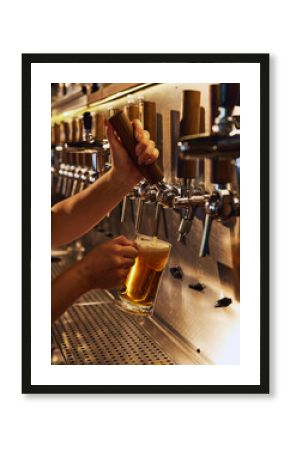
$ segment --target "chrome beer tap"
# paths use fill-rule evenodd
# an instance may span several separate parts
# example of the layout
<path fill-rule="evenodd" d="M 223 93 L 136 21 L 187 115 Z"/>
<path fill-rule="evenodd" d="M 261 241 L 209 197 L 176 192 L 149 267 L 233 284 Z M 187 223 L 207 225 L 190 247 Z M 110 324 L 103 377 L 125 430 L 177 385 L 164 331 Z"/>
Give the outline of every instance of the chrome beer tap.
<path fill-rule="evenodd" d="M 239 198 L 237 194 L 228 187 L 232 181 L 232 160 L 239 158 L 240 152 L 240 140 L 239 117 L 233 115 L 234 106 L 239 104 L 239 85 L 226 83 L 215 86 L 215 89 L 211 89 L 212 127 L 212 132 L 210 135 L 190 136 L 185 136 L 180 139 L 178 146 L 180 151 L 179 156 L 180 160 L 195 160 L 198 158 L 210 158 L 211 173 L 210 180 L 213 186 L 213 190 L 210 195 L 204 194 L 205 219 L 201 245 L 200 250 L 200 256 L 205 257 L 209 252 L 208 243 L 213 219 L 224 221 L 233 216 L 239 215 Z"/>
<path fill-rule="evenodd" d="M 67 171 L 67 181 L 66 186 L 65 197 L 67 197 L 71 196 L 72 189 L 74 177 L 75 167 L 76 169 L 75 162 L 75 154 L 69 151 L 68 153 L 69 163 L 69 167 Z"/>
<path fill-rule="evenodd" d="M 67 175 L 66 190 L 65 196 L 68 197 L 74 195 L 76 188 L 75 183 L 76 177 L 80 170 L 78 154 L 78 148 L 81 144 L 79 141 L 79 129 L 77 129 L 77 125 L 79 125 L 78 119 L 74 118 L 71 123 L 65 122 L 64 127 L 66 139 L 66 145 L 68 160 L 70 165 L 67 171 Z"/>
<path fill-rule="evenodd" d="M 182 159 L 178 153 L 177 164 L 177 177 L 180 183 L 180 194 L 175 200 L 175 208 L 180 209 L 181 220 L 178 232 L 178 242 L 186 243 L 186 237 L 190 231 L 198 207 L 204 206 L 205 197 L 204 184 L 204 158 Z M 196 135 L 204 131 L 204 109 L 200 105 L 200 91 L 184 91 L 182 101 L 182 118 L 180 124 L 180 135 Z"/>
<path fill-rule="evenodd" d="M 209 254 L 209 240 L 211 228 L 212 223 L 214 219 L 223 222 L 231 217 L 235 216 L 239 216 L 240 212 L 240 202 L 238 196 L 234 195 L 227 187 L 226 185 L 216 185 L 216 189 L 212 193 L 207 199 L 205 205 L 205 219 L 203 232 L 199 256 L 204 257 Z"/>
<path fill-rule="evenodd" d="M 78 132 L 75 132 L 76 136 L 79 136 L 80 140 L 75 143 L 78 163 L 75 168 L 74 175 L 74 180 L 72 186 L 72 195 L 83 190 L 90 184 L 91 184 L 108 169 L 107 162 L 107 158 L 109 146 L 106 140 L 98 141 L 93 137 L 92 130 L 92 116 L 90 112 L 85 112 L 81 121 Z M 81 130 L 83 134 L 81 136 Z"/>
<path fill-rule="evenodd" d="M 85 112 L 83 116 L 84 126 L 84 136 L 83 140 L 85 149 L 90 151 L 94 154 L 93 159 L 93 166 L 91 170 L 93 172 L 88 175 L 92 182 L 92 177 L 95 177 L 95 172 L 99 178 L 101 176 L 110 168 L 109 159 L 109 145 L 107 139 L 102 138 L 101 140 L 97 139 L 93 136 L 92 129 L 93 118 L 90 112 Z M 99 136 L 99 127 L 96 131 L 98 138 Z"/>
<path fill-rule="evenodd" d="M 62 172 L 62 183 L 61 192 L 62 196 L 66 197 L 67 188 L 68 180 L 70 172 L 71 163 L 70 162 L 70 156 L 67 151 L 65 157 L 66 163 Z"/>
<path fill-rule="evenodd" d="M 177 196 L 174 201 L 174 208 L 181 211 L 181 217 L 182 217 L 178 231 L 178 242 L 185 242 L 186 235 L 190 232 L 195 215 L 198 208 L 204 208 L 209 194 L 204 193 L 200 190 L 193 190 L 191 195 L 183 196 Z"/>
<path fill-rule="evenodd" d="M 180 160 L 178 157 L 177 172 L 177 177 L 179 178 L 180 182 L 179 196 L 175 198 L 174 204 L 175 208 L 180 210 L 181 220 L 178 232 L 178 242 L 186 243 L 186 237 L 191 229 L 197 208 L 197 206 L 201 205 L 203 199 L 204 191 L 200 184 L 201 174 L 197 173 L 200 166 L 193 160 Z M 202 181 L 201 185 L 205 185 Z"/>
<path fill-rule="evenodd" d="M 203 193 L 201 189 L 196 189 L 192 187 L 190 190 L 184 186 L 175 185 L 162 182 L 157 184 L 157 192 L 156 197 L 157 205 L 155 219 L 156 233 L 158 229 L 162 209 L 170 208 L 181 211 L 182 219 L 179 228 L 179 232 L 178 241 L 184 241 L 185 236 L 189 233 L 197 208 L 204 207 L 208 194 Z"/>
<path fill-rule="evenodd" d="M 146 183 L 142 183 L 138 189 L 139 205 L 136 226 L 137 230 L 139 230 L 140 226 L 145 199 L 150 200 L 155 199 L 154 188 L 152 190 L 150 186 L 156 186 L 156 190 L 161 188 L 164 184 L 163 179 L 163 173 L 155 161 L 154 164 L 138 166 L 146 181 Z M 135 148 L 137 144 L 134 134 L 133 128 L 128 118 L 122 110 L 119 110 L 108 119 L 117 133 L 133 162 L 137 165 L 137 157 L 135 152 Z M 122 210 L 125 211 L 124 202 Z M 122 218 L 125 216 L 122 213 Z"/>
<path fill-rule="evenodd" d="M 133 209 L 134 201 L 136 197 L 138 199 L 137 216 L 137 221 L 134 220 L 134 211 L 132 211 L 132 218 L 133 224 L 135 221 L 135 229 L 139 231 L 141 224 L 143 208 L 143 197 L 141 201 L 141 196 L 139 190 L 139 184 L 138 184 L 131 189 L 133 190 L 123 197 L 122 204 L 120 221 L 123 223 L 125 222 L 126 213 L 128 205 L 128 201 L 130 201 L 131 208 Z M 126 114 L 131 123 L 135 118 L 140 120 L 141 116 L 140 111 L 140 104 L 135 99 L 131 95 L 127 97 Z M 110 108 L 109 113 L 109 117 L 114 115 L 119 111 Z"/>
<path fill-rule="evenodd" d="M 138 200 L 137 215 L 135 227 L 137 234 L 138 232 L 139 234 L 142 221 L 144 206 L 144 204 L 146 199 L 148 183 L 146 180 L 139 182 L 138 193 Z"/>
<path fill-rule="evenodd" d="M 56 178 L 56 168 L 57 164 L 56 157 L 56 153 L 55 146 L 56 148 L 55 133 L 55 128 L 53 124 L 51 127 L 51 191 L 52 195 L 54 193 L 54 189 Z"/>
<path fill-rule="evenodd" d="M 223 222 L 231 217 L 239 215 L 240 205 L 239 195 L 231 189 L 231 186 L 234 165 L 236 168 L 238 190 L 239 188 L 239 162 L 238 164 L 239 155 L 240 123 L 239 116 L 233 114 L 235 106 L 239 104 L 239 84 L 228 84 L 224 83 L 219 85 L 219 102 L 218 113 L 214 120 L 212 127 L 213 136 L 222 141 L 232 143 L 232 149 L 235 149 L 235 153 L 231 155 L 225 154 L 228 152 L 223 152 L 219 157 L 211 159 L 211 180 L 214 190 L 208 199 L 205 206 L 205 219 L 204 228 L 200 250 L 200 256 L 203 257 L 209 254 L 209 239 L 212 222 L 214 219 Z M 227 150 L 231 150 L 230 145 Z"/>
<path fill-rule="evenodd" d="M 83 156 L 84 152 L 83 133 L 83 117 L 74 117 L 71 123 L 71 133 L 72 137 L 69 149 L 73 163 L 71 178 L 70 183 L 70 189 L 71 190 L 67 191 L 68 195 L 74 195 L 80 190 L 81 177 L 83 173 L 84 169 L 84 165 Z"/>
<path fill-rule="evenodd" d="M 60 193 L 61 177 L 59 172 L 62 168 L 63 158 L 63 147 L 61 144 L 60 129 L 60 125 L 55 122 L 51 128 L 51 190 L 52 196 Z"/>
<path fill-rule="evenodd" d="M 67 156 L 64 129 L 63 123 L 59 124 L 54 123 L 55 145 L 55 156 L 57 155 L 56 159 L 57 163 L 55 171 L 55 175 L 56 179 L 54 193 L 58 195 L 62 195 L 62 189 L 64 178 L 68 165 L 68 160 Z"/>
<path fill-rule="evenodd" d="M 158 235 L 159 226 L 160 222 L 161 214 L 163 214 L 163 218 L 165 227 L 166 234 L 168 234 L 165 216 L 165 209 L 174 207 L 175 198 L 179 195 L 179 191 L 178 186 L 160 181 L 162 182 L 157 183 L 156 188 L 157 192 L 156 193 L 156 199 L 155 224 L 155 228 L 154 235 Z"/>
<path fill-rule="evenodd" d="M 82 165 L 81 172 L 79 176 L 78 192 L 82 191 L 88 186 L 89 182 L 90 175 L 90 171 L 92 167 L 92 153 L 84 150 L 82 153 Z"/>
<path fill-rule="evenodd" d="M 124 223 L 128 205 L 128 201 L 132 202 L 131 204 L 132 210 L 132 220 L 134 223 L 134 213 L 133 208 L 134 210 L 133 201 L 137 198 L 138 198 L 139 186 L 140 185 L 137 185 L 133 187 L 132 191 L 127 194 L 127 195 L 123 197 L 122 203 L 121 216 L 121 220 L 120 218 L 121 223 Z"/>
<path fill-rule="evenodd" d="M 161 182 L 157 184 L 157 202 L 163 206 L 161 207 L 169 208 L 173 208 L 174 206 L 175 199 L 179 194 L 180 192 L 179 187 L 173 184 L 162 182 Z"/>
<path fill-rule="evenodd" d="M 141 227 L 143 214 L 144 206 L 147 203 L 156 203 L 157 199 L 157 187 L 149 184 L 148 181 L 144 180 L 139 183 L 138 188 L 137 197 L 138 195 L 138 205 L 136 222 L 135 227 L 137 233 L 139 233 Z M 157 207 L 158 209 L 158 204 Z"/>
<path fill-rule="evenodd" d="M 61 177 L 62 175 L 61 192 L 62 196 L 66 197 L 69 190 L 70 181 L 72 177 L 72 172 L 74 169 L 72 162 L 72 156 L 69 151 L 71 145 L 70 132 L 70 124 L 67 122 L 61 122 L 61 133 L 62 139 L 61 139 L 63 147 L 65 165 L 62 168 Z"/>
<path fill-rule="evenodd" d="M 123 198 L 122 206 L 121 219 L 121 223 L 124 223 L 128 204 L 128 200 L 133 201 L 136 199 L 138 200 L 137 212 L 135 224 L 135 228 L 137 233 L 139 233 L 141 228 L 144 206 L 147 203 L 156 203 L 157 199 L 157 190 L 156 186 L 150 185 L 146 180 L 142 180 L 140 183 L 135 186 L 129 194 Z"/>
<path fill-rule="evenodd" d="M 71 196 L 75 195 L 79 190 L 83 168 L 81 164 L 82 164 L 83 152 L 79 151 L 80 152 L 77 151 L 74 153 L 75 157 L 75 167 L 71 192 Z"/>

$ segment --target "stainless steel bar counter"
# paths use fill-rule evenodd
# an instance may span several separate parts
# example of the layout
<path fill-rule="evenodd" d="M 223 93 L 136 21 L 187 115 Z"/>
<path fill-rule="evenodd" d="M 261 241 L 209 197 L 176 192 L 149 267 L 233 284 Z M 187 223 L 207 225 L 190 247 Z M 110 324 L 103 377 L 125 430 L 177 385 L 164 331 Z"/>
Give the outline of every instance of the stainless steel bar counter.
<path fill-rule="evenodd" d="M 147 318 L 124 312 L 114 304 L 113 294 L 105 290 L 94 290 L 85 294 L 52 325 L 52 364 L 63 364 L 82 365 L 87 364 L 120 365 L 124 364 L 137 365 L 146 365 L 199 364 L 211 364 L 199 352 L 178 336 L 156 317 Z M 59 275 L 66 265 L 65 261 L 52 264 L 52 277 Z"/>

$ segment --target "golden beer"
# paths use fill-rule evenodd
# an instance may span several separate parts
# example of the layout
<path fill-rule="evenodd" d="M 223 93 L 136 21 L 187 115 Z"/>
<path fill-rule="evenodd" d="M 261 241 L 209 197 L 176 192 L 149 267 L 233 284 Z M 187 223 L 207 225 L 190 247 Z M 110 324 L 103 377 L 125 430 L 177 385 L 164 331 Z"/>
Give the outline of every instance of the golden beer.
<path fill-rule="evenodd" d="M 120 295 L 121 305 L 129 311 L 145 315 L 152 311 L 162 273 L 167 263 L 171 247 L 171 244 L 156 238 L 143 235 L 138 235 L 135 241 L 137 245 L 139 254 L 126 279 L 124 289 Z"/>

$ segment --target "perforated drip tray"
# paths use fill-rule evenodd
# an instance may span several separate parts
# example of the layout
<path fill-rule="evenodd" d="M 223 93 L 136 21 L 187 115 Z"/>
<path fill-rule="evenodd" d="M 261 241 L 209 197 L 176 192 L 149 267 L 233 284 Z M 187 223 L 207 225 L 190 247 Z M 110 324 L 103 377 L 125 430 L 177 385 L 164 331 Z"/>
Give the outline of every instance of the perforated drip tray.
<path fill-rule="evenodd" d="M 52 280 L 58 276 L 64 271 L 65 265 L 61 260 L 61 258 L 60 257 L 60 261 L 55 261 L 55 258 L 57 257 L 52 257 L 51 272 L 51 280 Z"/>
<path fill-rule="evenodd" d="M 124 312 L 114 305 L 111 294 L 104 290 L 95 290 L 84 295 L 55 322 L 52 327 L 52 355 L 51 364 L 58 364 L 83 365 L 89 364 L 102 365 L 150 365 L 159 364 L 163 365 L 182 364 L 208 364 L 193 349 L 188 348 L 179 340 L 155 318 L 145 318 Z M 52 278 L 60 274 L 63 268 L 59 269 L 58 264 L 53 264 Z"/>

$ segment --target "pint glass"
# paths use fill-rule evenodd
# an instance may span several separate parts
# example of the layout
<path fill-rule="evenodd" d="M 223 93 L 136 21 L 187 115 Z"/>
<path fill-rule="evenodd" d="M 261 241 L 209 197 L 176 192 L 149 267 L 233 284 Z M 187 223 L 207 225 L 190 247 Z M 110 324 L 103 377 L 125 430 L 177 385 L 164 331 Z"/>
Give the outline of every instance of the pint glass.
<path fill-rule="evenodd" d="M 139 254 L 129 272 L 126 279 L 124 288 L 120 294 L 120 306 L 125 309 L 132 312 L 143 315 L 148 315 L 152 312 L 162 274 L 168 260 L 171 248 L 171 244 L 155 237 L 151 237 L 139 234 L 135 241 L 137 245 Z"/>

